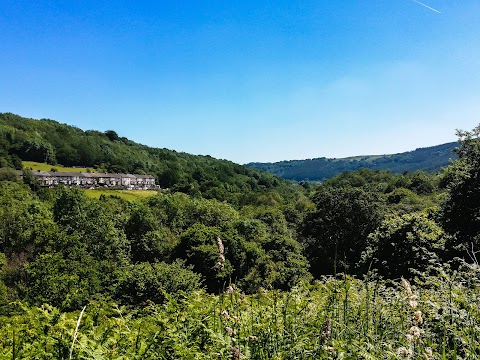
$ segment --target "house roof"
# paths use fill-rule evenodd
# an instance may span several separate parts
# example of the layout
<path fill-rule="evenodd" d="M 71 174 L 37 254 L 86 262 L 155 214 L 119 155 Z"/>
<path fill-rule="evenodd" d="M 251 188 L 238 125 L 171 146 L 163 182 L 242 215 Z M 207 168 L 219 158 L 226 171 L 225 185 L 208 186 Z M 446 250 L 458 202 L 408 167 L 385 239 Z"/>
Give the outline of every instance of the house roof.
<path fill-rule="evenodd" d="M 104 173 L 90 173 L 91 176 L 89 177 L 100 178 L 119 178 L 121 177 L 120 174 Z"/>
<path fill-rule="evenodd" d="M 32 171 L 32 174 L 35 176 L 50 176 L 50 173 L 46 171 L 36 170 L 37 171 Z"/>
<path fill-rule="evenodd" d="M 49 176 L 56 177 L 80 177 L 81 175 L 81 173 L 71 172 L 48 172 Z"/>
<path fill-rule="evenodd" d="M 146 174 L 148 175 L 136 175 L 137 178 L 152 179 L 153 179 L 155 178 L 151 175 L 150 175 Z"/>
<path fill-rule="evenodd" d="M 121 173 L 123 174 L 118 174 L 123 178 L 130 178 L 135 179 L 139 176 L 138 175 L 130 174 L 125 174 Z"/>

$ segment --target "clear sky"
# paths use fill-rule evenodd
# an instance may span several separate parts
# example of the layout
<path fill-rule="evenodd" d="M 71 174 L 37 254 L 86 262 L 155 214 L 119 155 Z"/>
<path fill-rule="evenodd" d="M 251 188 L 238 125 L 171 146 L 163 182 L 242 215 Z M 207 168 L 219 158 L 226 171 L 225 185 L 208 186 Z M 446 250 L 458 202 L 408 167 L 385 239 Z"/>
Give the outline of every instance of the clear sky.
<path fill-rule="evenodd" d="M 288 1 L 280 0 L 156 1 L 52 0 L 46 1 L 0 0 L 0 112 L 11 112 L 31 118 L 49 118 L 85 129 L 112 130 L 137 142 L 197 154 L 207 154 L 241 163 L 263 161 L 394 153 L 456 140 L 455 129 L 470 130 L 480 122 L 480 0 L 342 0 Z"/>

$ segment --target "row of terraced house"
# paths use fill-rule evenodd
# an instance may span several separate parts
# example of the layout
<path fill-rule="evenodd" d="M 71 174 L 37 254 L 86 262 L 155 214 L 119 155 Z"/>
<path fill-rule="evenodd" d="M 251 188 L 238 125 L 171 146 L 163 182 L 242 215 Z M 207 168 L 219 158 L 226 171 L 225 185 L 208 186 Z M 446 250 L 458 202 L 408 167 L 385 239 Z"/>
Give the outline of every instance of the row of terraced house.
<path fill-rule="evenodd" d="M 127 189 L 140 189 L 144 190 L 151 189 L 157 189 L 158 187 L 155 183 L 155 178 L 151 175 L 128 174 L 106 173 L 69 172 L 50 172 L 37 170 L 32 172 L 33 176 L 37 179 L 42 186 L 52 188 L 56 187 L 60 185 L 71 187 L 93 188 L 104 187 L 121 187 Z M 23 177 L 23 171 L 19 170 L 18 174 Z"/>

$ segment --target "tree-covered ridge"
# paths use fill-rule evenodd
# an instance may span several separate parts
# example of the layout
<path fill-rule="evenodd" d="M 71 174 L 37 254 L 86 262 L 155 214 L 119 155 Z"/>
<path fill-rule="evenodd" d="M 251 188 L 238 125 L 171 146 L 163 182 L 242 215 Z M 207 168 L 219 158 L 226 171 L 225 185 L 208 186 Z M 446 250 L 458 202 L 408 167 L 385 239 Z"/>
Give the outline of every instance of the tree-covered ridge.
<path fill-rule="evenodd" d="M 208 156 L 197 156 L 173 150 L 154 148 L 139 144 L 119 135 L 113 130 L 102 132 L 91 130 L 84 131 L 75 127 L 47 119 L 39 120 L 28 119 L 9 113 L 0 113 L 0 167 L 10 167 L 21 169 L 21 160 L 43 162 L 54 165 L 58 163 L 65 166 L 81 166 L 95 168 L 105 172 L 122 173 L 150 174 L 156 177 L 156 183 L 163 188 L 172 188 L 192 195 L 225 200 L 232 202 L 253 201 L 249 194 L 264 192 L 274 189 L 288 192 L 285 182 L 270 174 L 245 167 L 226 160 L 218 160 Z M 237 198 L 239 193 L 243 193 L 242 199 Z"/>
<path fill-rule="evenodd" d="M 375 170 L 388 170 L 394 173 L 399 173 L 416 171 L 437 172 L 443 167 L 449 165 L 451 159 L 455 159 L 457 155 L 452 151 L 458 146 L 458 142 L 454 142 L 436 146 L 416 149 L 416 150 L 403 153 L 389 155 L 367 156 L 360 156 L 334 159 L 326 158 L 318 158 L 303 160 L 284 161 L 272 163 L 250 163 L 245 166 L 257 169 L 267 171 L 287 179 L 299 181 L 305 180 L 320 181 L 327 179 L 346 171 L 355 171 L 363 168 Z"/>

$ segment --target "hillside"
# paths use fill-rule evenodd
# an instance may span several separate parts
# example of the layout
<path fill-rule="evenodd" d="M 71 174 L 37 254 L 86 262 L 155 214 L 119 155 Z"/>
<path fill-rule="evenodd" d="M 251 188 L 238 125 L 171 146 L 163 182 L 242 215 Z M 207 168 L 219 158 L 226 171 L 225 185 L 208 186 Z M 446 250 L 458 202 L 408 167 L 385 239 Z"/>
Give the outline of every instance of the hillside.
<path fill-rule="evenodd" d="M 9 167 L 20 169 L 30 162 L 48 163 L 47 170 L 60 164 L 64 166 L 90 168 L 94 171 L 118 173 L 152 174 L 156 179 L 156 183 L 162 187 L 206 198 L 213 198 L 235 204 L 249 203 L 259 194 L 273 190 L 280 193 L 291 192 L 292 187 L 278 177 L 225 160 L 220 160 L 207 156 L 198 156 L 172 150 L 151 147 L 133 142 L 126 137 L 122 137 L 112 130 L 102 132 L 94 130 L 85 131 L 78 128 L 47 119 L 38 120 L 25 118 L 11 113 L 0 113 L 0 167 Z"/>
<path fill-rule="evenodd" d="M 393 173 L 400 173 L 416 171 L 436 172 L 450 163 L 450 159 L 456 159 L 456 155 L 452 152 L 458 145 L 457 141 L 431 147 L 420 148 L 413 151 L 395 154 L 370 156 L 360 156 L 336 159 L 326 158 L 318 158 L 302 160 L 283 161 L 272 163 L 250 163 L 245 165 L 251 168 L 267 171 L 287 179 L 299 181 L 305 180 L 320 181 L 327 179 L 346 171 L 354 171 L 364 168 L 374 170 L 389 170 Z"/>

